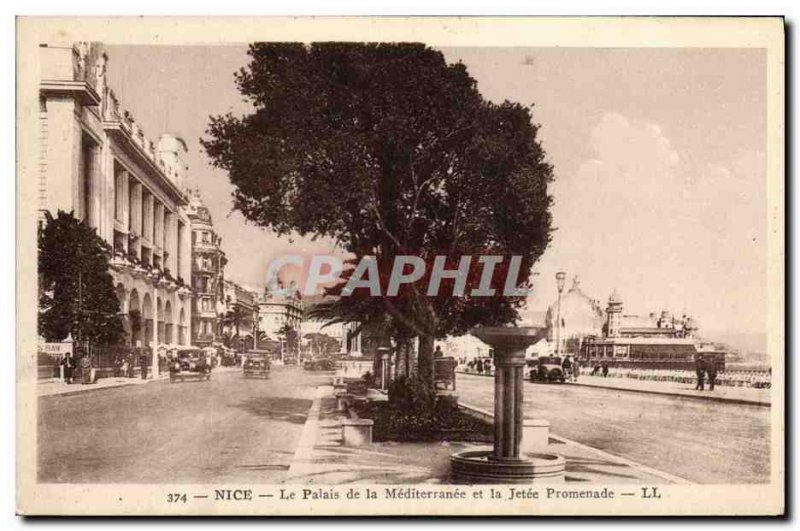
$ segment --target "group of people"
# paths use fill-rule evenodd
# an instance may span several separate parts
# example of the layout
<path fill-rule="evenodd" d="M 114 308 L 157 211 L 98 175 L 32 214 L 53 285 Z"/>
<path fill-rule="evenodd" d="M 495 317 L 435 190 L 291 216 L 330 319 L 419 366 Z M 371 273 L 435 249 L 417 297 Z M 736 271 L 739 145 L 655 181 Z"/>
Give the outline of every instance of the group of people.
<path fill-rule="evenodd" d="M 85 383 L 91 383 L 90 381 L 92 366 L 92 360 L 90 355 L 82 351 L 76 347 L 75 355 L 69 352 L 65 353 L 60 362 L 63 369 L 63 379 L 68 384 L 72 384 L 76 378 L 80 378 Z"/>
<path fill-rule="evenodd" d="M 709 390 L 713 391 L 714 389 L 717 377 L 717 365 L 712 361 L 707 361 L 701 356 L 698 357 L 695 363 L 695 370 L 697 377 L 697 382 L 695 390 L 703 391 L 704 389 L 706 377 L 708 381 Z"/>
<path fill-rule="evenodd" d="M 134 356 L 132 354 L 127 356 L 119 356 L 114 359 L 114 377 L 121 377 L 134 378 L 135 376 L 134 370 L 135 364 Z M 139 360 L 140 373 L 142 380 L 147 378 L 150 363 L 149 356 L 140 355 Z"/>
<path fill-rule="evenodd" d="M 63 369 L 63 379 L 65 383 L 70 384 L 75 383 L 76 379 L 82 380 L 86 383 L 92 383 L 86 381 L 90 374 L 93 367 L 92 357 L 77 350 L 75 354 L 69 353 L 64 354 L 59 363 Z M 131 355 L 125 356 L 117 356 L 113 362 L 113 373 L 114 377 L 125 377 L 134 378 L 135 356 Z M 140 373 L 143 380 L 147 378 L 150 363 L 149 356 L 141 355 L 138 358 L 140 369 Z"/>
<path fill-rule="evenodd" d="M 709 373 L 708 369 L 711 364 L 707 359 L 702 369 L 703 391 L 707 388 L 710 390 L 717 386 L 734 387 L 771 388 L 771 375 L 769 370 L 732 370 L 728 369 L 721 373 L 715 364 Z M 684 384 L 694 384 L 699 391 L 701 387 L 699 380 L 700 372 L 696 363 L 694 370 L 680 369 L 654 369 L 638 367 L 612 368 L 606 376 L 617 378 L 626 378 L 657 382 L 670 382 Z M 601 368 L 593 369 L 592 374 L 596 374 Z M 711 384 L 712 378 L 713 374 L 713 388 Z"/>
<path fill-rule="evenodd" d="M 490 358 L 486 358 L 482 359 L 478 359 L 472 360 L 466 363 L 467 368 L 469 372 L 475 371 L 479 374 L 484 374 L 482 373 L 490 374 L 492 370 L 493 363 Z"/>
<path fill-rule="evenodd" d="M 609 377 L 609 367 L 608 362 L 604 361 L 600 363 L 594 363 L 592 366 L 592 370 L 590 375 L 595 376 L 599 371 L 603 377 Z"/>
<path fill-rule="evenodd" d="M 564 372 L 566 379 L 571 382 L 576 382 L 580 374 L 581 366 L 579 362 L 571 357 L 573 356 L 565 356 L 563 360 L 561 365 Z"/>

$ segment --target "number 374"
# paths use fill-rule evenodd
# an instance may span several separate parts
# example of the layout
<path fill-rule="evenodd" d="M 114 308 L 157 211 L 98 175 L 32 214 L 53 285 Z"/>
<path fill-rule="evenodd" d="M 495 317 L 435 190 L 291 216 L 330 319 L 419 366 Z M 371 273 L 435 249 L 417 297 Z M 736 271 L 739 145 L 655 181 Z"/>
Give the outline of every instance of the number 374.
<path fill-rule="evenodd" d="M 167 503 L 187 503 L 187 497 L 185 493 L 167 493 Z"/>

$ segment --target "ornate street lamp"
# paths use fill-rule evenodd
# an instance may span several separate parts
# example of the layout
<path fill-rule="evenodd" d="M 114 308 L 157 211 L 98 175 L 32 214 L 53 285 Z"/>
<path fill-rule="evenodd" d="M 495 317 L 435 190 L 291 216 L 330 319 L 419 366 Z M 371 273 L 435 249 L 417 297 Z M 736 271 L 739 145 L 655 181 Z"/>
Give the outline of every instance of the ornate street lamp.
<path fill-rule="evenodd" d="M 556 355 L 560 357 L 561 349 L 561 319 L 560 315 L 561 295 L 565 285 L 565 279 L 566 277 L 565 272 L 561 271 L 556 274 L 557 285 L 558 295 L 557 306 L 557 310 L 556 349 Z"/>

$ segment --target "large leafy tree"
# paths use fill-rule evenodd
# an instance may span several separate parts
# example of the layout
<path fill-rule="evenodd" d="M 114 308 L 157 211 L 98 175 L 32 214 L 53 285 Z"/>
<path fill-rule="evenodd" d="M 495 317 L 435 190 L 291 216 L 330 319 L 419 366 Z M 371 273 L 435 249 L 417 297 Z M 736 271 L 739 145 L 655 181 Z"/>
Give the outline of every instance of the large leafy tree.
<path fill-rule="evenodd" d="M 509 102 L 498 104 L 484 100 L 463 64 L 447 64 L 442 54 L 421 44 L 259 43 L 249 46 L 250 63 L 236 75 L 239 91 L 254 105 L 253 113 L 241 117 L 213 116 L 203 144 L 214 165 L 227 171 L 234 188 L 234 205 L 251 221 L 285 235 L 293 232 L 331 237 L 358 259 L 367 255 L 377 257 L 385 294 L 386 278 L 396 255 L 420 255 L 430 267 L 435 255 L 447 255 L 451 268 L 462 255 L 521 255 L 520 283 L 526 283 L 531 268 L 549 243 L 551 227 L 547 186 L 553 178 L 528 107 Z M 523 297 L 504 297 L 502 267 L 492 283 L 502 291 L 493 297 L 464 297 L 426 296 L 427 275 L 415 284 L 405 286 L 396 297 L 371 297 L 364 290 L 326 305 L 330 315 L 384 328 L 402 344 L 417 336 L 420 340 L 419 365 L 422 377 L 431 378 L 433 339 L 448 334 L 462 334 L 474 325 L 496 325 L 514 322 Z M 473 267 L 467 286 L 477 285 L 479 271 Z M 452 282 L 443 282 L 442 292 L 452 288 Z"/>
<path fill-rule="evenodd" d="M 113 279 L 109 272 L 110 248 L 86 222 L 78 220 L 72 213 L 58 211 L 55 217 L 47 211 L 45 222 L 39 230 L 38 244 L 39 300 L 38 331 L 48 341 L 62 341 L 70 332 L 75 339 L 86 340 L 105 345 L 124 341 L 125 333 L 121 318 L 119 302 L 114 289 Z"/>
<path fill-rule="evenodd" d="M 304 335 L 304 339 L 308 342 L 310 351 L 312 357 L 326 357 L 334 355 L 340 351 L 341 343 L 339 340 L 324 333 L 318 332 L 315 332 Z"/>

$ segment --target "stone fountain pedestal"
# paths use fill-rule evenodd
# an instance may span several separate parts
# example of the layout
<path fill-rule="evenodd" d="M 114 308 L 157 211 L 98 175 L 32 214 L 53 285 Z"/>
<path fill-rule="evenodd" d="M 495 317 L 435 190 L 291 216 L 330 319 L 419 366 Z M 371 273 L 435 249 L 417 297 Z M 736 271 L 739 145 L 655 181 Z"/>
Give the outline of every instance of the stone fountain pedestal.
<path fill-rule="evenodd" d="M 565 477 L 565 461 L 562 456 L 549 452 L 537 445 L 529 451 L 521 452 L 523 429 L 523 370 L 525 363 L 525 351 L 538 337 L 540 329 L 529 327 L 481 327 L 473 330 L 472 334 L 494 348 L 495 374 L 494 407 L 494 445 L 492 449 L 470 450 L 451 455 L 451 468 L 452 480 L 457 483 L 476 484 L 497 483 L 522 484 L 563 482 Z"/>

